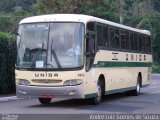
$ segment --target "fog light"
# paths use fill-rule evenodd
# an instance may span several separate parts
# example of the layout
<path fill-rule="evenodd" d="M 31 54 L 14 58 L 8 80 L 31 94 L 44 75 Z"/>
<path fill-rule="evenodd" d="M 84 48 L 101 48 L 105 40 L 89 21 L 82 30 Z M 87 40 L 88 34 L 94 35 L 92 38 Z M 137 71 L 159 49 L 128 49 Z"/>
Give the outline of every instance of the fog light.
<path fill-rule="evenodd" d="M 69 92 L 68 95 L 73 95 L 77 94 L 77 91 L 75 90 L 73 90 Z"/>
<path fill-rule="evenodd" d="M 26 95 L 28 93 L 26 91 L 20 90 L 19 89 L 19 93 Z"/>
<path fill-rule="evenodd" d="M 18 84 L 21 85 L 29 86 L 30 85 L 30 81 L 23 79 L 19 79 L 19 80 Z"/>

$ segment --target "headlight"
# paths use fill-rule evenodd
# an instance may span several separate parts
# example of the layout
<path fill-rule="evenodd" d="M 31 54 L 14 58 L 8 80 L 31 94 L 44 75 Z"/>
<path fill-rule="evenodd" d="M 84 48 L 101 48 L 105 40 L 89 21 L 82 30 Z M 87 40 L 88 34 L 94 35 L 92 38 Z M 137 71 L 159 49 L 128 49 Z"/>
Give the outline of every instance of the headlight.
<path fill-rule="evenodd" d="M 64 82 L 64 86 L 72 86 L 82 84 L 83 81 L 80 79 L 76 79 L 72 80 L 67 80 Z"/>
<path fill-rule="evenodd" d="M 28 80 L 20 79 L 19 80 L 18 84 L 21 85 L 25 85 L 26 86 L 30 85 L 30 82 Z"/>

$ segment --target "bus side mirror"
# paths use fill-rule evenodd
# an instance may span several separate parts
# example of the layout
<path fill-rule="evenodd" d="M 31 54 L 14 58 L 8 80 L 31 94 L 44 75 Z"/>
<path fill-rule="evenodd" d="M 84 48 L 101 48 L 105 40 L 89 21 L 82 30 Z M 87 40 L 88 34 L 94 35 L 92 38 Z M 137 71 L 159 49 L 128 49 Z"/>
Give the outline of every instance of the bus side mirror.
<path fill-rule="evenodd" d="M 95 52 L 95 39 L 94 35 L 89 35 L 88 37 L 87 35 L 86 48 L 86 55 L 87 57 L 94 56 Z"/>
<path fill-rule="evenodd" d="M 93 65 L 95 53 L 95 36 L 96 35 L 92 34 L 88 36 L 87 35 L 86 44 L 86 71 L 89 71 L 92 65 Z"/>

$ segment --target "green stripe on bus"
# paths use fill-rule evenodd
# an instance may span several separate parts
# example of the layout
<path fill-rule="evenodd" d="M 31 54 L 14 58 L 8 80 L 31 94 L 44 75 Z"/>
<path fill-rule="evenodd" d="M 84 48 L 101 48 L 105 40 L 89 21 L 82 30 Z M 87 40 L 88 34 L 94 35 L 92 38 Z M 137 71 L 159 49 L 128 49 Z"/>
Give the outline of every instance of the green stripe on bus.
<path fill-rule="evenodd" d="M 125 88 L 117 89 L 113 90 L 105 91 L 105 95 L 107 95 L 117 93 L 123 92 L 136 89 L 136 87 L 127 87 L 129 88 Z"/>
<path fill-rule="evenodd" d="M 86 94 L 85 97 L 86 99 L 95 97 L 96 95 L 96 93 L 92 93 L 90 94 Z"/>
<path fill-rule="evenodd" d="M 132 87 L 129 87 L 117 89 L 113 90 L 105 91 L 105 95 L 108 95 L 118 93 L 124 92 L 136 89 L 136 86 Z M 86 94 L 85 96 L 86 100 L 88 98 L 92 98 L 96 96 L 96 93 L 92 93 L 90 94 Z M 146 87 L 150 85 L 151 84 L 144 84 L 146 85 L 142 85 L 142 87 Z"/>
<path fill-rule="evenodd" d="M 148 62 L 149 63 L 145 62 L 118 62 L 104 61 L 98 61 L 98 63 L 93 65 L 94 68 L 109 67 L 151 67 L 152 65 L 152 63 Z"/>

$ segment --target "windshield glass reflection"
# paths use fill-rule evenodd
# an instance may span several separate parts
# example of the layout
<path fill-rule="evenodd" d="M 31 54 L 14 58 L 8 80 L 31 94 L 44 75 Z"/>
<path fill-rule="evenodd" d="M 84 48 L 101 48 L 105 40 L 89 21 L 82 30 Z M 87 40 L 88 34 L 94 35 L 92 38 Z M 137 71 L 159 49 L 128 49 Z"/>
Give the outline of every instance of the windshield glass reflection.
<path fill-rule="evenodd" d="M 46 62 L 47 44 L 48 36 L 49 24 L 47 23 L 40 23 L 38 24 L 28 24 L 20 25 L 19 31 L 19 35 L 17 39 L 18 51 L 17 62 L 17 66 L 21 68 L 25 68 L 40 67 L 44 67 L 45 62 Z M 43 63 L 41 62 L 38 61 L 43 61 Z"/>
<path fill-rule="evenodd" d="M 52 23 L 51 26 L 50 30 L 49 43 L 48 59 L 47 63 L 50 65 L 47 67 L 51 67 L 57 68 L 61 67 L 62 68 L 70 68 L 82 66 L 83 62 L 83 57 L 82 53 L 83 49 L 82 47 L 83 35 L 82 36 L 83 32 L 84 29 L 82 24 L 78 23 Z"/>
<path fill-rule="evenodd" d="M 50 69 L 67 68 L 72 68 L 79 67 L 83 65 L 83 47 L 84 31 L 84 27 L 82 23 L 36 23 L 32 24 L 26 24 L 20 25 L 19 30 L 19 35 L 17 38 L 18 53 L 17 58 L 17 64 L 16 62 L 17 67 L 22 68 L 46 68 Z"/>

